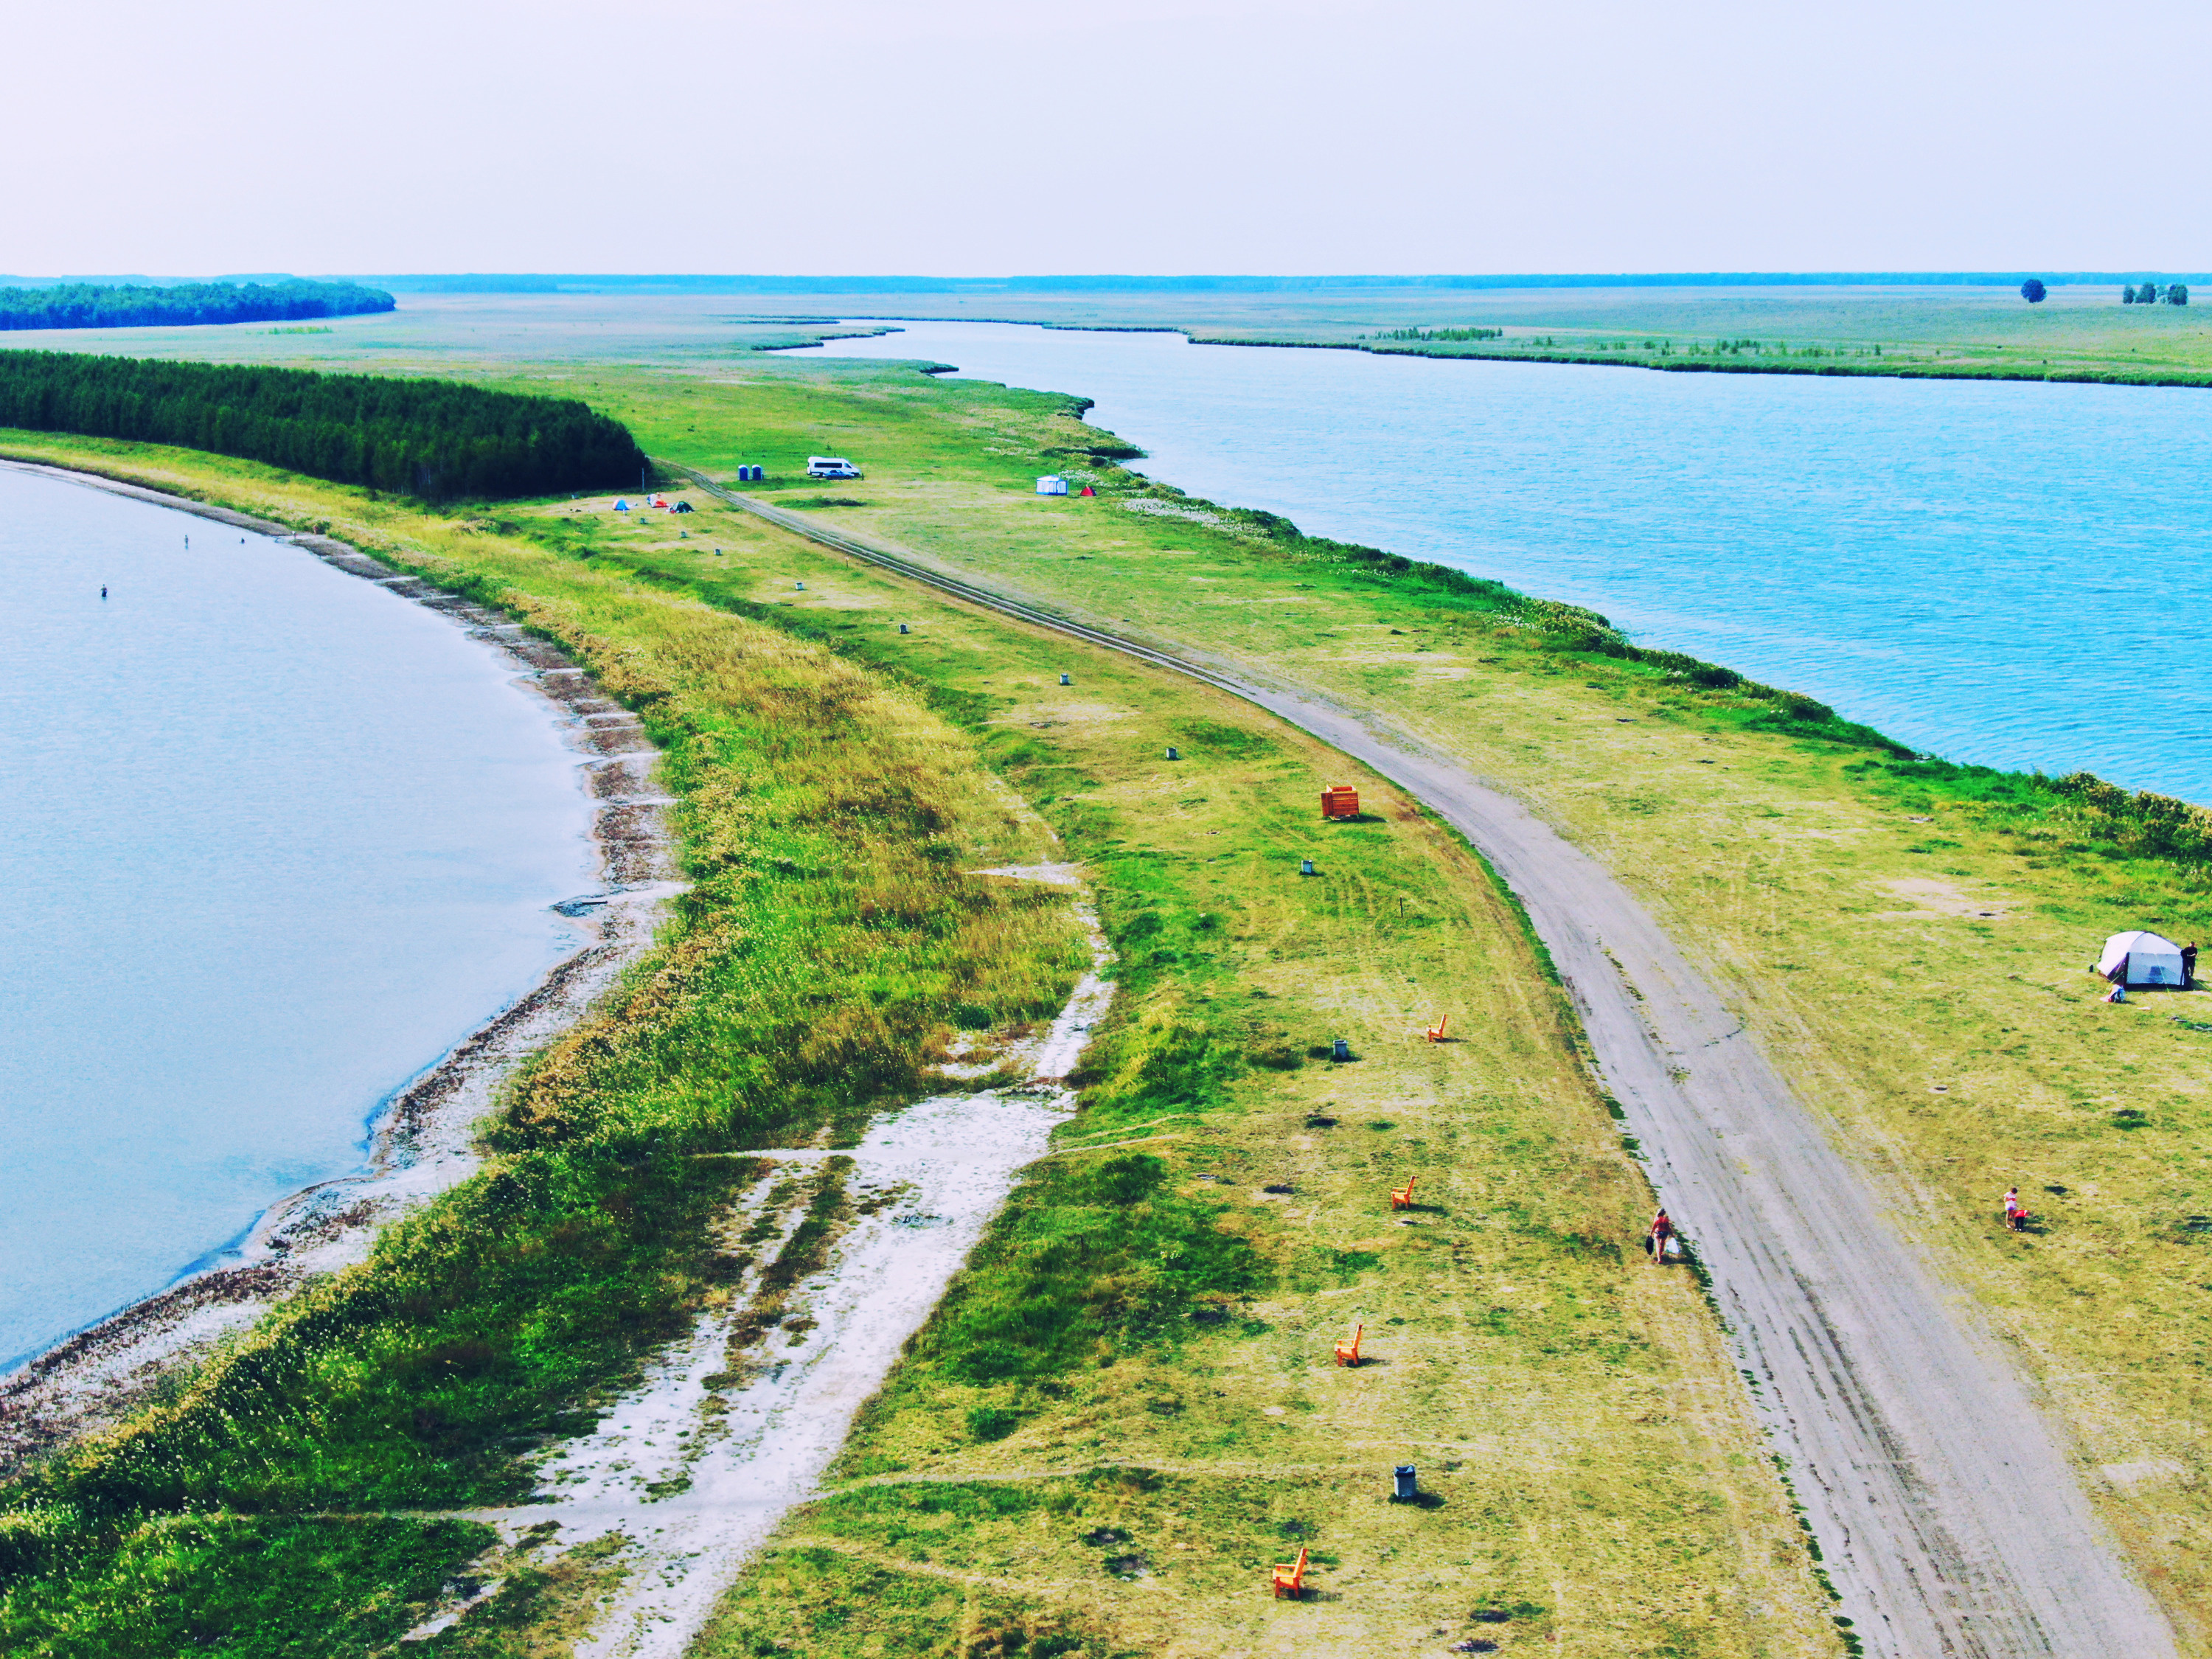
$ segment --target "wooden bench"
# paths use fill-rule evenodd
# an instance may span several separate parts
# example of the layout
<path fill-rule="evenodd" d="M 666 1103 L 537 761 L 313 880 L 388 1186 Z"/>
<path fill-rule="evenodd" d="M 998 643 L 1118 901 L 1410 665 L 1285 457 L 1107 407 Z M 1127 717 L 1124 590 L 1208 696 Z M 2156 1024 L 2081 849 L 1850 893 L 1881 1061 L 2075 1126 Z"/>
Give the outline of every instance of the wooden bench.
<path fill-rule="evenodd" d="M 1428 1042 L 1442 1043 L 1446 1041 L 1446 1031 L 1449 1018 L 1448 1014 L 1440 1018 L 1437 1024 L 1425 1029 Z"/>
<path fill-rule="evenodd" d="M 1303 1580 L 1308 1560 L 1308 1549 L 1302 1546 L 1295 1564 L 1277 1564 L 1273 1568 L 1273 1594 L 1277 1598 L 1288 1597 L 1294 1600 L 1302 1597 Z"/>
<path fill-rule="evenodd" d="M 1402 1188 L 1393 1188 L 1390 1191 L 1391 1207 L 1393 1211 L 1413 1208 L 1413 1193 L 1417 1177 L 1410 1177 Z"/>
<path fill-rule="evenodd" d="M 1334 1346 L 1334 1358 L 1340 1365 L 1356 1368 L 1361 1364 L 1360 1345 L 1364 1334 L 1364 1322 L 1356 1328 L 1354 1337 L 1347 1343 L 1340 1340 Z"/>

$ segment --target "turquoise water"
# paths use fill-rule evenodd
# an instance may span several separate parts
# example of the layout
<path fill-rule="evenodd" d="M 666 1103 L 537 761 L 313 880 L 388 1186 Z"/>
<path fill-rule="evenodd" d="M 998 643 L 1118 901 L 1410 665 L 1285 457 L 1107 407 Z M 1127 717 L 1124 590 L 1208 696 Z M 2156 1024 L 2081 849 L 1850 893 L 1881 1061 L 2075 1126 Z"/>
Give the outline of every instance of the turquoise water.
<path fill-rule="evenodd" d="M 2212 804 L 2212 676 L 2204 672 L 2212 586 L 2212 392 L 2186 389 L 1660 373 L 1593 367 L 1438 361 L 1336 351 L 1193 346 L 1179 336 L 1051 331 L 1017 325 L 914 323 L 895 336 L 830 344 L 834 356 L 938 358 L 975 377 L 1094 398 L 1091 419 L 1151 452 L 1138 469 L 1210 500 L 1283 513 L 1306 531 L 1438 562 L 1603 612 L 1641 642 L 1685 651 L 1814 696 L 1902 740 L 1957 761 L 2057 773 L 2084 768 L 2120 782 Z"/>
<path fill-rule="evenodd" d="M 518 670 L 444 618 L 284 544 L 92 489 L 0 470 L 0 605 L 8 649 L 0 658 L 0 1367 L 161 1286 L 235 1239 L 273 1200 L 358 1165 L 378 1103 L 542 976 L 574 937 L 545 907 L 593 880 L 588 804 L 550 708 L 512 682 Z"/>

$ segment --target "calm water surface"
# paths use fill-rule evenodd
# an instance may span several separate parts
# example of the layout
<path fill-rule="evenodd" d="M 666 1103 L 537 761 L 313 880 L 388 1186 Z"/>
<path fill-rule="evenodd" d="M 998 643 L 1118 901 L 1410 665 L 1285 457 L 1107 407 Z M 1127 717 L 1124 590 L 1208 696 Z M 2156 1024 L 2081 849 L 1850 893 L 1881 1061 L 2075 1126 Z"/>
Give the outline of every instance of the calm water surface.
<path fill-rule="evenodd" d="M 0 1367 L 161 1285 L 237 1237 L 271 1200 L 357 1165 L 378 1103 L 537 981 L 574 939 L 546 907 L 592 880 L 588 804 L 548 708 L 514 683 L 514 667 L 441 617 L 287 546 L 185 515 L 65 483 L 0 471 Z"/>
<path fill-rule="evenodd" d="M 1685 374 L 1191 345 L 1179 336 L 1078 332 L 1015 325 L 914 323 L 895 336 L 829 345 L 835 356 L 934 358 L 960 365 L 963 375 L 1095 398 L 1091 419 L 1151 452 L 1141 470 L 1206 498 L 1286 514 L 1304 530 L 1437 562 L 1601 611 L 1642 642 L 1686 651 L 1816 696 L 1900 739 L 1960 761 L 2059 772 L 2084 768 L 2118 781 L 2212 804 L 2212 393 L 2197 390 Z"/>

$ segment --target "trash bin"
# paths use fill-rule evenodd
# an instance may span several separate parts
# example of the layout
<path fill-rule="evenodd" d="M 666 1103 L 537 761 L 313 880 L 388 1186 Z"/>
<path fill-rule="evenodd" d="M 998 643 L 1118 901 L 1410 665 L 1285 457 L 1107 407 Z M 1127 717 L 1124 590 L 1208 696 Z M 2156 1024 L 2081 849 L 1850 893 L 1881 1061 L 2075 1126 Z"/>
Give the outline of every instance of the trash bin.
<path fill-rule="evenodd" d="M 1171 761 L 1180 759 L 1178 749 L 1173 745 L 1168 745 L 1165 750 L 1165 758 Z"/>
<path fill-rule="evenodd" d="M 1395 1466 L 1393 1499 L 1402 1501 L 1412 1499 L 1418 1495 L 1416 1467 L 1410 1464 Z"/>
<path fill-rule="evenodd" d="M 1331 1055 L 1332 1061 L 1348 1061 L 1352 1058 L 1347 1040 L 1341 1037 L 1333 1039 Z"/>

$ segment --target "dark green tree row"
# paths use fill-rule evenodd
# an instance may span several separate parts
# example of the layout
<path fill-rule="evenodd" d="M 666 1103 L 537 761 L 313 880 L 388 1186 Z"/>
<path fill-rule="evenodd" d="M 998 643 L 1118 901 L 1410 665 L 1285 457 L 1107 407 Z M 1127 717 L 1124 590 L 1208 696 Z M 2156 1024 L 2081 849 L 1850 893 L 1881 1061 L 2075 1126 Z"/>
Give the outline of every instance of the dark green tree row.
<path fill-rule="evenodd" d="M 255 460 L 332 481 L 435 500 L 530 495 L 635 483 L 646 460 L 626 427 L 574 400 L 495 392 L 447 381 L 319 374 L 315 372 L 13 350 L 0 352 L 0 427 L 70 433 L 182 447 Z"/>
<path fill-rule="evenodd" d="M 2188 289 L 2185 283 L 2173 283 L 2162 292 L 2156 283 L 2145 283 L 2139 288 L 2130 285 L 2124 287 L 2121 301 L 2124 305 L 2165 302 L 2174 306 L 2186 306 L 2189 302 Z"/>
<path fill-rule="evenodd" d="M 308 319 L 392 311 L 397 304 L 390 293 L 351 283 L 325 283 L 295 279 L 270 285 L 216 283 L 157 287 L 78 284 L 40 289 L 0 288 L 0 330 L 85 328 L 215 324 Z"/>

